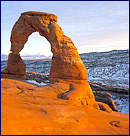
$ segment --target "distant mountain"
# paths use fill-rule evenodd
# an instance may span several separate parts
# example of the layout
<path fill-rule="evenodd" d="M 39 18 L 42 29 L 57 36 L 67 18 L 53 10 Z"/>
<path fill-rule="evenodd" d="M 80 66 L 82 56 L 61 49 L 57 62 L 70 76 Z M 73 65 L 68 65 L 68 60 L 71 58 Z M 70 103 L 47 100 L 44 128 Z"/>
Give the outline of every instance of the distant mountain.
<path fill-rule="evenodd" d="M 8 55 L 2 54 L 1 57 L 1 61 L 9 60 L 8 59 Z"/>
<path fill-rule="evenodd" d="M 44 59 L 44 60 L 47 59 L 51 59 L 52 57 L 53 56 L 48 56 L 37 54 L 29 55 L 31 54 L 25 54 L 27 55 L 23 55 L 20 57 L 24 60 L 31 60 Z M 8 59 L 8 55 L 2 54 L 1 57 L 1 61 L 9 60 Z"/>
<path fill-rule="evenodd" d="M 85 55 L 89 54 L 93 56 L 94 55 L 98 56 L 107 55 L 109 54 L 114 55 L 126 53 L 130 53 L 129 52 L 128 48 L 127 50 L 115 50 L 104 52 L 96 52 L 84 53 L 80 54 L 82 58 L 84 54 Z"/>
<path fill-rule="evenodd" d="M 31 60 L 44 59 L 51 59 L 51 56 L 47 56 L 38 54 L 30 55 L 31 54 L 27 54 L 22 56 L 21 56 L 23 60 Z"/>

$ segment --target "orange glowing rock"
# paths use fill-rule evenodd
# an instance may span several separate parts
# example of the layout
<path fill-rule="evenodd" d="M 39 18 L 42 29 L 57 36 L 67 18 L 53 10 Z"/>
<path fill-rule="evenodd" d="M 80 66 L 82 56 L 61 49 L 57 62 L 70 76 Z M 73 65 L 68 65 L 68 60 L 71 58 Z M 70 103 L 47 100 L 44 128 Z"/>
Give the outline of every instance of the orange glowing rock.
<path fill-rule="evenodd" d="M 129 135 L 129 114 L 125 114 L 113 111 L 109 113 L 105 111 L 99 110 L 91 106 L 82 106 L 81 101 L 78 106 L 72 100 L 60 99 L 58 98 L 59 92 L 63 93 L 71 88 L 70 85 L 64 82 L 57 83 L 57 82 L 52 85 L 39 87 L 22 81 L 7 79 L 2 79 L 1 84 L 1 134 L 4 135 Z"/>
<path fill-rule="evenodd" d="M 50 74 L 50 78 L 72 79 L 85 80 L 87 80 L 87 72 L 86 68 L 83 63 L 80 57 L 74 44 L 70 38 L 64 35 L 64 33 L 61 28 L 57 23 L 57 19 L 56 15 L 46 13 L 42 12 L 37 12 L 31 11 L 33 12 L 28 12 L 22 13 L 20 17 L 13 27 L 11 34 L 11 48 L 12 54 L 19 54 L 19 53 L 24 47 L 24 45 L 27 41 L 29 36 L 34 32 L 39 32 L 40 35 L 45 37 L 50 43 L 51 47 L 51 50 L 53 54 L 51 68 Z M 12 68 L 10 67 L 9 66 L 8 71 L 11 73 Z"/>

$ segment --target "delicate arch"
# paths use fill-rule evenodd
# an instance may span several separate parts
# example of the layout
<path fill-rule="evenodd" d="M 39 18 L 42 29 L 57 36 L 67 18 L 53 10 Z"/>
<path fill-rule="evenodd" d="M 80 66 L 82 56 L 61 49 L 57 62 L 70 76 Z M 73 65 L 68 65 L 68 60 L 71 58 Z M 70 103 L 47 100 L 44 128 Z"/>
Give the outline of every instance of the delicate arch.
<path fill-rule="evenodd" d="M 51 68 L 50 74 L 50 78 L 71 79 L 82 79 L 87 80 L 87 72 L 85 67 L 77 51 L 77 50 L 72 41 L 69 37 L 65 36 L 64 33 L 61 28 L 57 23 L 57 16 L 55 15 L 42 12 L 36 12 L 32 11 L 34 12 L 28 12 L 22 13 L 19 19 L 18 20 L 15 24 L 12 30 L 11 35 L 10 42 L 11 40 L 11 50 L 13 55 L 16 54 L 18 55 L 20 51 L 24 48 L 24 44 L 27 42 L 29 35 L 33 34 L 32 33 L 37 31 L 42 36 L 43 36 L 50 42 L 51 46 L 51 50 L 53 54 Z M 8 64 L 12 63 L 11 62 L 11 59 L 9 59 Z M 7 69 L 10 73 L 10 69 L 8 66 Z M 13 71 L 12 74 L 14 74 Z"/>

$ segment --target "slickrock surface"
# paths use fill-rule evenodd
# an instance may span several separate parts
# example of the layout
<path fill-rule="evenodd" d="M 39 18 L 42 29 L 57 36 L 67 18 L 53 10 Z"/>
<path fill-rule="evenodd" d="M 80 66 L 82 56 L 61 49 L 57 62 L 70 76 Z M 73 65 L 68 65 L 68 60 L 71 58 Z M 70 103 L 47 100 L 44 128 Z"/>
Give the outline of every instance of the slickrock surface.
<path fill-rule="evenodd" d="M 75 85 L 73 82 L 73 86 L 64 81 L 60 81 L 59 83 L 55 83 L 49 86 L 44 86 L 40 87 L 24 82 L 26 81 L 21 81 L 9 79 L 3 79 L 2 77 L 1 82 L 1 134 L 4 135 L 50 135 L 48 134 L 55 135 L 129 135 L 129 114 L 125 114 L 117 112 L 113 112 L 107 113 L 109 112 L 99 110 L 96 106 L 94 107 L 90 105 L 82 105 L 81 100 L 77 102 L 70 99 L 69 100 L 57 98 L 61 93 L 61 95 L 68 90 L 72 89 L 73 90 L 78 83 L 75 80 Z M 91 92 L 90 95 L 91 97 Z"/>
<path fill-rule="evenodd" d="M 41 12 L 32 11 L 28 12 L 22 13 L 18 20 L 15 24 L 12 30 L 11 35 L 10 42 L 11 40 L 11 52 L 12 52 L 10 56 L 15 56 L 24 48 L 24 44 L 28 41 L 28 37 L 34 32 L 39 32 L 40 35 L 43 36 L 49 41 L 51 46 L 51 50 L 53 54 L 51 67 L 50 74 L 50 78 L 54 78 L 83 80 L 87 80 L 88 77 L 86 68 L 83 63 L 77 51 L 77 49 L 72 41 L 68 36 L 64 35 L 64 32 L 63 32 L 61 27 L 57 24 L 57 16 L 52 14 Z M 19 67 L 23 67 L 24 65 L 23 63 L 19 63 L 19 66 L 16 61 L 13 61 L 13 65 L 8 66 L 7 69 L 11 74 L 21 74 L 21 71 L 25 76 L 26 71 L 25 69 L 18 71 Z M 8 64 L 12 64 L 10 61 L 13 59 L 8 59 Z"/>

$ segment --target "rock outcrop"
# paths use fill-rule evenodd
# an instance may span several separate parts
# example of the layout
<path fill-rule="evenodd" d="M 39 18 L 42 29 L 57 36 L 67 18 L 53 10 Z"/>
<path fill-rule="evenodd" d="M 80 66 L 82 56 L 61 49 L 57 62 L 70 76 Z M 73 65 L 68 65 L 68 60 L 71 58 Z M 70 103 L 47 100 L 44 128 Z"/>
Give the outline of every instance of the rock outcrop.
<path fill-rule="evenodd" d="M 109 113 L 113 112 L 111 108 L 106 104 L 102 102 L 97 102 L 99 106 L 100 110 L 101 110 L 105 111 Z"/>
<path fill-rule="evenodd" d="M 25 75 L 26 73 L 26 65 L 22 59 L 19 54 L 16 54 L 10 53 L 8 57 L 7 71 L 8 69 L 9 71 L 9 73 L 17 75 Z"/>
<path fill-rule="evenodd" d="M 101 102 L 105 103 L 114 111 L 118 111 L 116 107 L 115 108 L 115 104 L 114 101 L 110 98 L 112 98 L 112 95 L 110 93 L 106 92 L 99 91 L 95 91 L 94 93 L 95 97 L 95 99 L 97 102 Z M 99 105 L 99 107 L 100 107 L 100 106 Z"/>
<path fill-rule="evenodd" d="M 57 94 L 58 96 L 60 91 L 62 93 L 74 87 L 68 84 L 55 82 L 53 85 L 40 87 L 24 82 L 26 81 L 20 81 L 9 79 L 2 79 L 1 82 L 1 135 L 129 135 L 129 114 L 120 113 L 115 111 L 108 113 L 109 111 L 108 106 L 100 104 L 100 108 L 107 110 L 107 112 L 99 110 L 89 106 L 83 106 L 80 102 L 80 106 L 74 105 L 73 106 L 72 101 L 57 98 Z"/>

